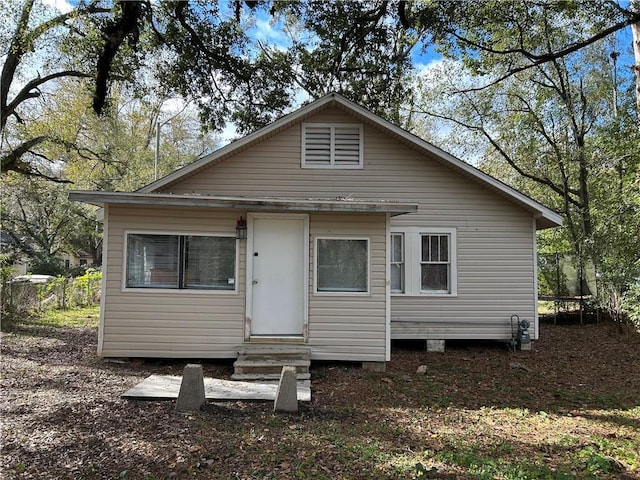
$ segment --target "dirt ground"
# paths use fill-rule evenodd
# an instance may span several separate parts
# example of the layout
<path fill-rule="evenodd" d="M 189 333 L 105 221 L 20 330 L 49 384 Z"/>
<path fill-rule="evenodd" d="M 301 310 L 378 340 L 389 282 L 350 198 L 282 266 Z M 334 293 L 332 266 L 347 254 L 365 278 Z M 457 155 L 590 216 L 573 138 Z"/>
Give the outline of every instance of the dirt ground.
<path fill-rule="evenodd" d="M 386 373 L 364 372 L 358 364 L 318 363 L 312 365 L 313 400 L 293 416 L 272 415 L 272 403 L 207 403 L 199 414 L 176 414 L 174 402 L 145 402 L 120 399 L 122 393 L 151 374 L 179 374 L 186 362 L 129 360 L 119 363 L 96 358 L 96 328 L 66 328 L 24 323 L 3 334 L 2 348 L 0 412 L 2 420 L 1 478 L 125 478 L 134 479 L 189 478 L 253 479 L 262 478 L 352 479 L 385 478 L 605 478 L 640 479 L 640 337 L 609 324 L 587 325 L 541 325 L 541 338 L 530 352 L 510 353 L 504 344 L 488 342 L 448 342 L 445 354 L 425 353 L 420 343 L 395 344 Z M 205 376 L 228 378 L 232 372 L 231 361 L 203 362 Z M 426 365 L 426 374 L 415 373 L 420 365 Z"/>

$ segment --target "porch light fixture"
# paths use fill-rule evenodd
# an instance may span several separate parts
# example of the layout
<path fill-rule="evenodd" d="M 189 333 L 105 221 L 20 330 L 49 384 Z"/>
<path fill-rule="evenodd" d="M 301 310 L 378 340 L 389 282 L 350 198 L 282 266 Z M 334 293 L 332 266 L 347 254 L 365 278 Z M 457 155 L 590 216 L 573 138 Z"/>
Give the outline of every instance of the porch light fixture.
<path fill-rule="evenodd" d="M 246 218 L 245 220 L 242 216 L 237 220 L 236 225 L 236 239 L 238 239 L 242 240 L 247 238 L 247 227 Z"/>

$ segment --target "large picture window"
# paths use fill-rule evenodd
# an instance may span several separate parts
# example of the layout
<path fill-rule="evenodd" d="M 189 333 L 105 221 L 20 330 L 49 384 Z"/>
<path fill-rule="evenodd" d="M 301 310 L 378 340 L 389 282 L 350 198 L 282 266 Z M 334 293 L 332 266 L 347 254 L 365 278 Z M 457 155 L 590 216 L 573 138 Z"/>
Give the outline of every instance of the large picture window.
<path fill-rule="evenodd" d="M 316 245 L 316 259 L 317 271 L 316 288 L 318 292 L 336 292 L 367 293 L 369 289 L 369 241 L 365 239 L 350 239 L 318 238 Z"/>
<path fill-rule="evenodd" d="M 232 237 L 141 234 L 127 234 L 126 288 L 194 289 L 223 290 L 235 290 L 236 240 Z"/>

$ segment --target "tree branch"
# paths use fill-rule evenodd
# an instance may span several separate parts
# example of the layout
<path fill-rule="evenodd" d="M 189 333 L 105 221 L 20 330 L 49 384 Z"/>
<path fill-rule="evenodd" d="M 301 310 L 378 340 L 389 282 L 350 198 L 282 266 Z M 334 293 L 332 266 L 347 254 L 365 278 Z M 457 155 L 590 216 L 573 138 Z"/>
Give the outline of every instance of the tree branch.
<path fill-rule="evenodd" d="M 494 49 L 486 45 L 480 44 L 458 34 L 452 30 L 444 30 L 450 35 L 457 39 L 461 43 L 469 45 L 479 50 L 489 53 L 499 55 L 507 55 L 519 54 L 531 61 L 531 63 L 510 68 L 496 79 L 487 84 L 477 87 L 469 88 L 455 93 L 460 93 L 464 91 L 471 92 L 484 90 L 501 82 L 517 74 L 555 60 L 561 59 L 618 31 L 630 25 L 640 22 L 640 13 L 634 13 L 628 15 L 627 19 L 616 24 L 580 42 L 575 43 L 561 50 L 557 51 L 548 50 L 547 53 L 538 55 L 521 48 L 501 50 Z"/>
<path fill-rule="evenodd" d="M 640 13 L 632 13 L 628 11 L 627 19 L 613 25 L 582 41 L 574 43 L 559 51 L 554 51 L 550 49 L 544 54 L 536 54 L 523 48 L 518 48 L 499 50 L 469 39 L 460 35 L 453 30 L 446 29 L 445 32 L 457 39 L 460 42 L 482 51 L 493 54 L 502 55 L 508 55 L 519 54 L 534 62 L 530 67 L 564 57 L 598 41 L 626 27 L 635 23 L 640 22 Z"/>
<path fill-rule="evenodd" d="M 4 130 L 7 119 L 18 106 L 13 101 L 11 110 L 7 108 L 9 91 L 17 69 L 24 55 L 32 49 L 35 41 L 46 32 L 64 23 L 70 19 L 97 13 L 107 13 L 109 9 L 96 6 L 96 1 L 86 7 L 65 13 L 48 20 L 37 26 L 29 32 L 28 27 L 34 0 L 27 0 L 23 5 L 21 15 L 11 41 L 0 77 L 0 131 Z"/>
<path fill-rule="evenodd" d="M 66 77 L 89 78 L 91 75 L 81 72 L 70 70 L 64 70 L 66 71 L 57 72 L 47 75 L 44 77 L 39 77 L 27 83 L 7 106 L 3 107 L 0 113 L 0 124 L 4 127 L 9 116 L 13 114 L 17 107 L 28 98 L 36 98 L 40 96 L 40 92 L 31 92 L 35 89 L 49 81 L 57 78 Z"/>
<path fill-rule="evenodd" d="M 1 157 L 0 164 L 0 171 L 7 171 L 26 172 L 25 167 L 28 171 L 28 166 L 21 162 L 21 157 L 34 147 L 48 139 L 48 137 L 43 135 L 44 136 L 39 136 L 24 142 Z"/>
<path fill-rule="evenodd" d="M 548 132 L 543 120 L 534 110 L 526 98 L 518 94 L 511 94 L 527 107 L 525 113 L 531 116 L 538 127 L 538 131 L 544 138 L 553 150 L 555 155 L 563 182 L 564 189 L 567 192 L 577 196 L 579 195 L 579 191 L 568 186 L 568 178 L 566 171 L 562 154 L 557 144 Z"/>
<path fill-rule="evenodd" d="M 139 1 L 126 1 L 120 0 L 118 3 L 122 11 L 121 17 L 112 22 L 104 28 L 105 41 L 96 66 L 96 76 L 95 91 L 93 99 L 93 109 L 98 114 L 102 113 L 105 105 L 109 80 L 113 61 L 117 53 L 127 37 L 133 36 L 133 43 L 137 42 L 139 34 L 139 22 L 142 15 L 142 7 L 145 2 Z"/>
<path fill-rule="evenodd" d="M 422 111 L 414 111 L 414 113 L 419 113 L 444 120 L 452 122 L 469 130 L 478 132 L 484 136 L 506 162 L 520 175 L 542 185 L 547 186 L 560 195 L 567 196 L 566 190 L 555 184 L 552 180 L 534 175 L 526 171 L 515 162 L 511 157 L 486 130 L 484 127 L 469 124 L 456 119 L 432 112 Z M 569 198 L 570 202 L 579 207 L 580 205 L 574 199 Z"/>

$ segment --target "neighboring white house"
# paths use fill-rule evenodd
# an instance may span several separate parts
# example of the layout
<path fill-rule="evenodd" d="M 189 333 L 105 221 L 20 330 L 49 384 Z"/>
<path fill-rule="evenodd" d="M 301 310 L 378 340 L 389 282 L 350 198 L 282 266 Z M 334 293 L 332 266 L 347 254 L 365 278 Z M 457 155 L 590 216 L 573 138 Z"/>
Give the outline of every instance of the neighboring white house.
<path fill-rule="evenodd" d="M 338 95 L 331 94 L 133 193 L 72 191 L 69 198 L 104 206 L 103 291 L 98 349 L 101 356 L 233 358 L 242 344 L 273 343 L 310 346 L 312 359 L 350 360 L 379 362 L 389 360 L 391 339 L 511 339 L 511 315 L 532 320 L 532 338 L 537 338 L 536 230 L 561 225 L 560 216 L 519 192 Z"/>

